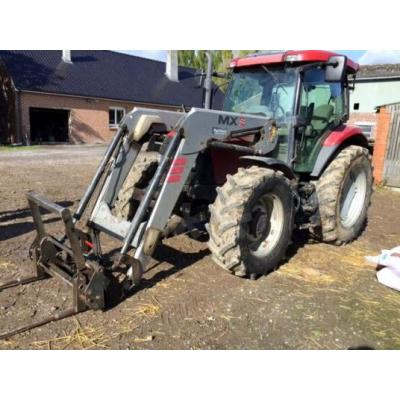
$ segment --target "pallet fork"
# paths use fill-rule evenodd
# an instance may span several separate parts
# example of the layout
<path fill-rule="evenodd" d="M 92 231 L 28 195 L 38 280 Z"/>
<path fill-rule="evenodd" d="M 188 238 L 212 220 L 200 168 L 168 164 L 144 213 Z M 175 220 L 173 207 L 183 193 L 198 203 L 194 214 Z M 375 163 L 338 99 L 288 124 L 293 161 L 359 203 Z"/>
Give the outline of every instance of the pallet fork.
<path fill-rule="evenodd" d="M 35 262 L 35 274 L 29 277 L 8 282 L 0 286 L 0 291 L 17 286 L 24 285 L 42 280 L 52 276 L 58 278 L 72 289 L 73 301 L 73 307 L 68 309 L 40 321 L 25 326 L 9 332 L 0 336 L 2 340 L 12 336 L 46 324 L 50 322 L 59 320 L 76 314 L 87 309 L 86 301 L 90 299 L 87 295 L 89 290 L 93 290 L 95 280 L 93 275 L 91 285 L 85 285 L 86 277 L 84 274 L 85 266 L 85 261 L 79 241 L 79 234 L 74 226 L 71 214 L 69 210 L 47 200 L 41 196 L 30 191 L 27 195 L 37 233 L 37 236 L 31 248 Z M 65 228 L 65 236 L 70 244 L 70 248 L 46 233 L 43 221 L 40 212 L 39 207 L 58 215 L 63 221 Z M 59 251 L 65 251 L 71 259 L 75 268 L 71 269 L 69 265 L 58 257 Z M 98 296 L 98 291 L 96 290 L 93 295 Z"/>

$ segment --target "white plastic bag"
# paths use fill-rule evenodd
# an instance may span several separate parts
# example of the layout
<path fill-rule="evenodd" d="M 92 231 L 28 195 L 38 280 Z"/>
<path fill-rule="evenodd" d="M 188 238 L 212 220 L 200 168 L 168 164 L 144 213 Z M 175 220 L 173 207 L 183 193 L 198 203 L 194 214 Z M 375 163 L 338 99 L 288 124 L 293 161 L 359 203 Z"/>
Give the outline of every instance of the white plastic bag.
<path fill-rule="evenodd" d="M 396 290 L 400 291 L 400 245 L 390 250 L 383 250 L 379 256 L 373 257 L 369 256 L 365 257 L 368 262 L 384 267 L 380 269 L 377 273 L 377 277 L 378 281 L 384 285 Z"/>
<path fill-rule="evenodd" d="M 395 290 L 400 291 L 400 269 L 396 269 L 391 267 L 384 267 L 377 272 L 377 278 L 380 283 Z"/>

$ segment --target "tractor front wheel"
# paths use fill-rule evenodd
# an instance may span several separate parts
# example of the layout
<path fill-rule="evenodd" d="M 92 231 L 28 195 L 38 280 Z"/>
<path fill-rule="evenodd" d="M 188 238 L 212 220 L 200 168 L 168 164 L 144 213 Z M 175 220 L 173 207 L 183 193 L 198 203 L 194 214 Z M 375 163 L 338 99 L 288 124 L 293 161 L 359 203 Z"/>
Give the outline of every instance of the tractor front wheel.
<path fill-rule="evenodd" d="M 214 262 L 235 275 L 243 277 L 250 277 L 263 275 L 274 270 L 285 255 L 293 231 L 294 205 L 292 191 L 289 180 L 281 172 L 255 166 L 245 169 L 241 168 L 235 175 L 228 175 L 226 183 L 222 187 L 217 189 L 218 194 L 214 204 L 210 206 L 210 221 L 207 227 L 210 238 L 208 243 Z"/>

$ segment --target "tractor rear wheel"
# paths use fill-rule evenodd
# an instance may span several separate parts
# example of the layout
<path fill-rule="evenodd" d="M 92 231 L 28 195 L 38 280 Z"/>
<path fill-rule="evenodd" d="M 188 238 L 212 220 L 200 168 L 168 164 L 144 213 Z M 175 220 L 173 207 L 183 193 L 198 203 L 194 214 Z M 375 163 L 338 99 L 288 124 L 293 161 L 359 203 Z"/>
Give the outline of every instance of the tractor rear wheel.
<path fill-rule="evenodd" d="M 321 240 L 339 245 L 349 242 L 357 238 L 365 226 L 367 219 L 367 213 L 371 198 L 373 182 L 370 156 L 368 150 L 359 146 L 352 145 L 342 150 L 327 168 L 318 181 L 316 186 L 321 220 Z"/>
<path fill-rule="evenodd" d="M 147 151 L 147 144 L 144 144 L 136 159 L 131 170 L 128 175 L 120 190 L 114 205 L 114 214 L 118 217 L 127 220 L 131 220 L 135 212 L 139 205 L 140 201 L 135 198 L 135 190 L 142 190 L 146 189 L 155 173 L 159 163 L 161 156 L 158 152 L 151 151 Z"/>
<path fill-rule="evenodd" d="M 256 277 L 270 272 L 275 269 L 285 254 L 292 234 L 294 213 L 294 205 L 292 191 L 289 180 L 280 172 L 255 166 L 245 169 L 241 168 L 235 175 L 228 175 L 226 183 L 222 187 L 217 189 L 218 194 L 214 204 L 210 206 L 210 223 L 206 226 L 210 236 L 208 245 L 212 253 L 212 258 L 217 264 L 235 275 L 243 277 Z"/>

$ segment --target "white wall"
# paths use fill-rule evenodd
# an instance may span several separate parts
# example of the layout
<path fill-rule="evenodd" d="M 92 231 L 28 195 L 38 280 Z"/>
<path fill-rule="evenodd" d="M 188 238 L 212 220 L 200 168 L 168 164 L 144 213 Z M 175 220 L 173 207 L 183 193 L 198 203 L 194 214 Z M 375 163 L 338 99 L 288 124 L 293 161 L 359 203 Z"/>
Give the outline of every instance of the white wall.
<path fill-rule="evenodd" d="M 354 91 L 350 95 L 350 112 L 352 113 L 363 112 L 361 113 L 375 112 L 375 107 L 381 105 L 400 102 L 400 81 L 387 81 L 385 82 L 357 82 Z M 354 110 L 354 103 L 359 103 L 359 110 Z"/>

